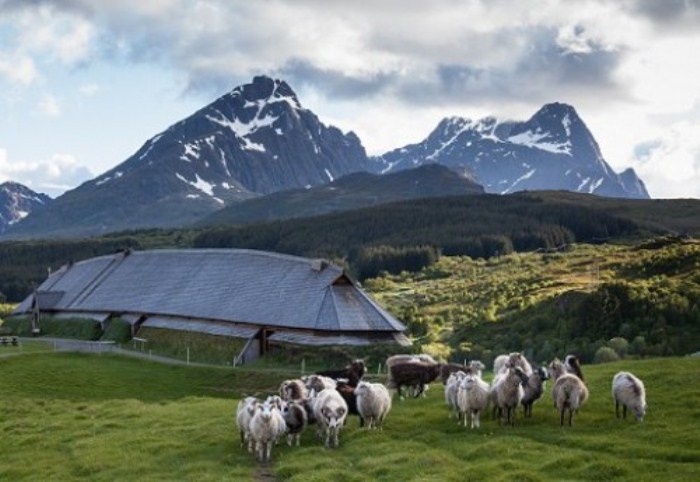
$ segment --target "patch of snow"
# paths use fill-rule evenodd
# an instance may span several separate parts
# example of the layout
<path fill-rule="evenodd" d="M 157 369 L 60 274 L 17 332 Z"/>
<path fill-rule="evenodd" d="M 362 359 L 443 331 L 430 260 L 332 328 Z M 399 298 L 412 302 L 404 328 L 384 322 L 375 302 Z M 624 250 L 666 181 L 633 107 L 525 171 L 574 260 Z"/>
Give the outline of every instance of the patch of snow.
<path fill-rule="evenodd" d="M 565 130 L 567 137 L 571 137 L 571 132 L 570 128 L 571 124 L 571 121 L 569 117 L 569 113 L 567 112 L 562 120 L 562 124 Z"/>
<path fill-rule="evenodd" d="M 308 185 L 305 185 L 305 189 L 311 189 L 312 186 L 310 184 L 306 184 Z"/>
<path fill-rule="evenodd" d="M 246 137 L 244 137 L 240 139 L 243 141 L 243 149 L 247 150 L 263 152 L 266 152 L 264 145 L 257 143 L 253 142 L 249 139 Z"/>
<path fill-rule="evenodd" d="M 568 176 L 572 171 L 572 169 L 569 169 L 565 172 L 565 176 Z"/>
<path fill-rule="evenodd" d="M 586 177 L 580 184 L 577 188 L 576 191 L 579 192 L 583 189 L 585 185 L 589 182 L 590 178 L 588 177 Z"/>
<path fill-rule="evenodd" d="M 18 222 L 29 214 L 29 212 L 20 210 L 18 210 L 14 212 L 15 218 L 9 221 L 7 224 L 12 225 Z"/>
<path fill-rule="evenodd" d="M 197 199 L 201 197 L 199 194 L 188 194 L 187 193 L 186 198 L 191 199 Z"/>
<path fill-rule="evenodd" d="M 176 177 L 182 181 L 192 186 L 206 194 L 213 197 L 213 188 L 216 186 L 207 182 L 200 178 L 198 174 L 195 174 L 196 179 L 194 182 L 188 181 L 185 177 L 178 173 L 176 173 Z"/>
<path fill-rule="evenodd" d="M 147 149 L 143 154 L 139 156 L 139 160 L 141 160 L 145 158 L 150 152 L 153 148 L 157 141 L 161 138 L 163 134 L 159 134 L 152 138 Z"/>
<path fill-rule="evenodd" d="M 500 193 L 502 194 L 506 194 L 513 191 L 514 188 L 521 182 L 525 180 L 530 178 L 536 171 L 536 169 L 532 169 L 517 179 L 505 190 Z"/>
<path fill-rule="evenodd" d="M 527 131 L 510 137 L 507 140 L 512 143 L 542 150 L 556 154 L 563 154 L 571 156 L 571 142 L 567 140 L 565 143 L 546 142 L 546 138 L 550 135 L 547 133 Z"/>
<path fill-rule="evenodd" d="M 589 190 L 588 192 L 592 194 L 603 182 L 604 180 L 604 178 L 600 178 L 589 186 Z"/>
<path fill-rule="evenodd" d="M 231 189 L 231 186 L 226 182 L 224 182 L 220 185 L 225 189 Z"/>
<path fill-rule="evenodd" d="M 283 132 L 281 128 L 275 128 L 275 132 L 276 134 L 281 136 L 282 134 L 283 136 Z"/>
<path fill-rule="evenodd" d="M 334 178 L 328 169 L 326 167 L 325 172 L 328 177 L 330 182 L 333 182 L 334 180 Z"/>
<path fill-rule="evenodd" d="M 108 182 L 113 179 L 109 176 L 95 182 L 95 185 L 98 186 L 104 184 Z"/>

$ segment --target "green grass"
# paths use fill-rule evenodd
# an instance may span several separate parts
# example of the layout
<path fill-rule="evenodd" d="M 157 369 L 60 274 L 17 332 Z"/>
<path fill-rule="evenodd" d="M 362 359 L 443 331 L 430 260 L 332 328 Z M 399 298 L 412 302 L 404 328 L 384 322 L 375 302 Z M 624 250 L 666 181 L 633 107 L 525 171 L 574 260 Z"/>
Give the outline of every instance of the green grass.
<path fill-rule="evenodd" d="M 340 449 L 324 449 L 310 430 L 306 431 L 300 448 L 276 447 L 269 470 L 280 480 L 304 481 L 429 480 L 697 480 L 700 476 L 700 358 L 663 358 L 584 367 L 592 397 L 575 419 L 573 428 L 560 428 L 548 395 L 535 408 L 532 420 L 518 419 L 515 429 L 486 419 L 478 432 L 465 429 L 448 418 L 440 384 L 433 384 L 426 399 L 395 401 L 382 432 L 360 430 L 356 419 L 351 419 L 341 434 Z M 244 395 L 269 393 L 290 373 L 161 365 L 117 356 L 53 353 L 0 358 L 2 393 L 0 400 L 0 480 L 255 480 L 262 472 L 252 456 L 239 448 L 233 420 L 237 399 Z M 613 373 L 623 369 L 632 371 L 646 382 L 649 410 L 644 424 L 615 419 L 609 387 Z"/>

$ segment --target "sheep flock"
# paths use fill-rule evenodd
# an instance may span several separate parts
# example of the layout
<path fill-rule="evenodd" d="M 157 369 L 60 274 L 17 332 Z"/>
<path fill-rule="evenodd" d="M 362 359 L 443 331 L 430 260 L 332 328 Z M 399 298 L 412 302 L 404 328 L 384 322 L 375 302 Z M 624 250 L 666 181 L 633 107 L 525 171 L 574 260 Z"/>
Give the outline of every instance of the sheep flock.
<path fill-rule="evenodd" d="M 493 377 L 490 383 L 482 379 L 484 364 L 476 359 L 462 364 L 442 363 L 425 354 L 393 355 L 386 360 L 386 384 L 371 382 L 365 378 L 366 368 L 363 360 L 355 360 L 342 369 L 331 369 L 280 382 L 278 392 L 262 398 L 248 396 L 239 401 L 235 418 L 242 449 L 254 454 L 261 463 L 271 460 L 273 447 L 285 439 L 289 446 L 300 446 L 301 433 L 313 426 L 319 443 L 330 449 L 340 447 L 341 431 L 351 417 L 357 417 L 361 429 L 381 431 L 396 395 L 402 404 L 405 396 L 416 398 L 423 396 L 431 383 L 442 381 L 448 416 L 456 418 L 458 424 L 478 430 L 484 417 L 497 420 L 499 424 L 515 426 L 520 406 L 524 418 L 531 417 L 534 405 L 547 393 L 547 381 L 551 379 L 551 398 L 560 426 L 573 426 L 574 416 L 581 410 L 588 398 L 589 392 L 578 358 L 569 354 L 562 360 L 556 358 L 547 366 L 532 366 L 522 353 L 514 352 L 496 357 L 493 366 Z M 644 383 L 630 372 L 618 372 L 612 380 L 612 397 L 616 415 L 626 417 L 627 410 L 632 412 L 641 423 L 647 409 Z"/>

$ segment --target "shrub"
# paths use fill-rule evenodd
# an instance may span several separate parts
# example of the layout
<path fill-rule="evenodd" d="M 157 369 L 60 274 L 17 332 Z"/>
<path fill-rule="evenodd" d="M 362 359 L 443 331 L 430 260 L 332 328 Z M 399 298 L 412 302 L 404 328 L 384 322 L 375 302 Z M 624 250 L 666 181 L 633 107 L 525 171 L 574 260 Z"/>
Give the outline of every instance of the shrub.
<path fill-rule="evenodd" d="M 131 339 L 131 325 L 125 320 L 118 318 L 114 318 L 109 321 L 107 328 L 101 338 L 102 341 L 113 341 L 117 343 L 125 343 Z"/>
<path fill-rule="evenodd" d="M 608 346 L 614 350 L 620 358 L 624 358 L 627 354 L 629 350 L 629 342 L 625 338 L 621 337 L 614 337 L 608 341 Z"/>
<path fill-rule="evenodd" d="M 614 349 L 604 346 L 598 349 L 595 354 L 594 359 L 594 363 L 604 363 L 613 362 L 619 360 L 618 356 Z"/>

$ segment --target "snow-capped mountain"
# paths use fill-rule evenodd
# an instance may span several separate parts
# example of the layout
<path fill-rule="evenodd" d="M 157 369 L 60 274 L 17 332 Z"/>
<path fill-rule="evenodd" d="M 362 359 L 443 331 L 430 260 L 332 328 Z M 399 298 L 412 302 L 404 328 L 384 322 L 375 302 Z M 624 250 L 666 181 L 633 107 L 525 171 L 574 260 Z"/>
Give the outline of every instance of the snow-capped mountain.
<path fill-rule="evenodd" d="M 636 198 L 650 198 L 645 186 L 631 168 L 620 174 L 615 173 L 604 159 L 593 136 L 571 105 L 552 103 L 544 106 L 526 122 L 502 121 L 490 116 L 476 121 L 459 117 L 445 118 L 423 142 L 391 151 L 377 158 L 385 173 L 429 163 L 438 163 L 472 172 L 477 180 L 488 192 L 504 194 L 526 190 L 565 190 L 613 197 Z"/>
<path fill-rule="evenodd" d="M 51 198 L 44 194 L 36 192 L 21 184 L 13 182 L 0 183 L 0 233 L 2 233 L 10 226 L 16 223 L 27 216 L 31 212 L 42 209 L 51 202 Z"/>
<path fill-rule="evenodd" d="M 17 237 L 39 236 L 82 236 L 133 228 L 175 226 L 190 223 L 230 203 L 282 190 L 324 184 L 351 172 L 371 170 L 371 162 L 357 136 L 323 124 L 313 112 L 302 107 L 294 92 L 286 82 L 265 77 L 255 77 L 251 83 L 240 86 L 149 140 L 131 157 L 113 169 L 56 199 L 51 208 L 14 226 L 10 234 Z"/>

